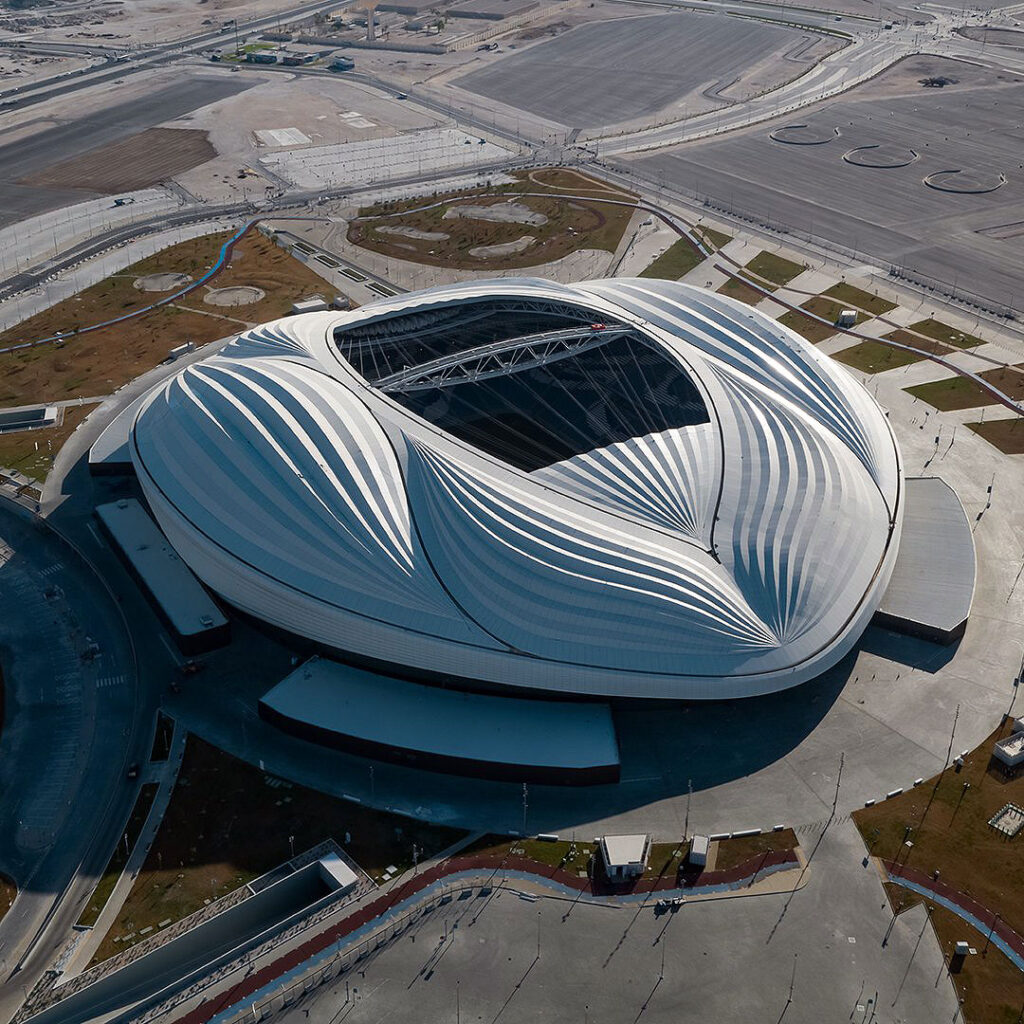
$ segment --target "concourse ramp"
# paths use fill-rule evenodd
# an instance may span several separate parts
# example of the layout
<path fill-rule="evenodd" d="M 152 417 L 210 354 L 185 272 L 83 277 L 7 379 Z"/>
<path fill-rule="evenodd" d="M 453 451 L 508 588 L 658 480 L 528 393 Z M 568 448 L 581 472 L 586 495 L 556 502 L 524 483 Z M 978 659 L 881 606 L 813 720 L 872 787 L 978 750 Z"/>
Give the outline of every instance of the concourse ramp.
<path fill-rule="evenodd" d="M 976 571 L 976 557 L 972 531 L 962 504 L 953 489 L 940 478 L 911 478 L 906 480 L 906 506 L 898 556 L 889 585 L 874 619 L 874 625 L 949 646 L 960 639 L 965 631 L 973 600 Z"/>
<path fill-rule="evenodd" d="M 508 781 L 576 785 L 618 782 L 620 757 L 610 709 L 607 704 L 543 700 L 465 692 L 407 682 L 321 658 L 310 659 L 260 699 L 260 717 L 289 733 L 311 741 L 377 759 L 441 772 Z"/>

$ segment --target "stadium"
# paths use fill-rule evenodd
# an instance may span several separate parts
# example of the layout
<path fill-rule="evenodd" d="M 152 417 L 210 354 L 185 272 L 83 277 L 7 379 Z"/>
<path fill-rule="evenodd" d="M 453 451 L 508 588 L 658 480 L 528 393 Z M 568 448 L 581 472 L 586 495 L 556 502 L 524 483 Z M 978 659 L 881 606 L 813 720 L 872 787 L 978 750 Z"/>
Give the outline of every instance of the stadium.
<path fill-rule="evenodd" d="M 146 500 L 171 544 L 200 579 L 233 607 L 350 662 L 407 679 L 537 695 L 702 700 L 769 694 L 815 678 L 851 651 L 879 605 L 897 556 L 905 500 L 900 453 L 883 411 L 844 369 L 792 332 L 745 304 L 669 281 L 616 279 L 570 285 L 528 278 L 469 282 L 380 300 L 353 311 L 303 314 L 258 326 L 167 380 L 144 402 L 130 430 L 130 455 Z"/>

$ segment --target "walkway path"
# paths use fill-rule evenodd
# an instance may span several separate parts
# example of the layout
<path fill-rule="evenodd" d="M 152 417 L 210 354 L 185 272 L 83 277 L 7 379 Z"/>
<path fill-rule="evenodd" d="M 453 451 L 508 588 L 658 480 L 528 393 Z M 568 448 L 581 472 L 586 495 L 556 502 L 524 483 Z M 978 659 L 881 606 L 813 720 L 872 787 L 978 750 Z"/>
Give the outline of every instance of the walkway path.
<path fill-rule="evenodd" d="M 187 731 L 176 725 L 168 760 L 155 766 L 147 765 L 144 782 L 158 781 L 159 788 L 142 829 L 136 841 L 131 854 L 106 903 L 86 938 L 79 942 L 65 972 L 62 981 L 75 977 L 90 963 L 104 937 L 110 929 L 136 881 L 167 809 L 184 755 Z"/>
<path fill-rule="evenodd" d="M 991 940 L 1020 970 L 1024 972 L 1024 938 L 1007 924 L 999 915 L 980 904 L 970 896 L 941 881 L 932 878 L 911 868 L 888 861 L 882 861 L 888 880 L 932 900 L 954 913 L 981 933 L 987 936 L 991 935 Z"/>

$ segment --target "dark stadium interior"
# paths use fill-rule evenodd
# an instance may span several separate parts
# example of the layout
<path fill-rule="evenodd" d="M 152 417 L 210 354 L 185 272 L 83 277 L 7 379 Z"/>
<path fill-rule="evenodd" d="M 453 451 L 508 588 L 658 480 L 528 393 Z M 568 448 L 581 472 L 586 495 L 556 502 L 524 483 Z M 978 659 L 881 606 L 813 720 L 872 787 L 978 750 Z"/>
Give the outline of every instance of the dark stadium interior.
<path fill-rule="evenodd" d="M 335 340 L 342 354 L 365 379 L 373 384 L 391 374 L 435 359 L 513 338 L 582 326 L 602 317 L 592 311 L 563 303 L 543 303 L 509 299 L 505 300 L 484 300 L 384 318 L 370 323 L 336 331 Z"/>
<path fill-rule="evenodd" d="M 632 336 L 620 336 L 600 345 L 544 365 L 534 366 L 496 377 L 392 395 L 406 407 L 438 427 L 524 471 L 532 471 L 575 455 L 629 439 L 669 429 L 708 421 L 707 410 L 696 387 L 686 374 L 664 357 Z"/>
<path fill-rule="evenodd" d="M 607 340 L 536 363 L 510 367 L 508 372 L 473 378 L 451 377 L 434 386 L 388 389 L 391 397 L 433 425 L 526 472 L 608 445 L 672 428 L 708 422 L 708 413 L 697 387 L 679 366 L 648 344 L 635 331 L 624 334 L 609 330 Z M 425 315 L 403 316 L 336 333 L 340 352 L 373 384 L 406 370 L 457 353 L 468 354 L 494 343 L 581 327 L 598 326 L 619 329 L 622 325 L 594 325 L 600 314 L 576 307 L 495 301 L 466 304 Z"/>

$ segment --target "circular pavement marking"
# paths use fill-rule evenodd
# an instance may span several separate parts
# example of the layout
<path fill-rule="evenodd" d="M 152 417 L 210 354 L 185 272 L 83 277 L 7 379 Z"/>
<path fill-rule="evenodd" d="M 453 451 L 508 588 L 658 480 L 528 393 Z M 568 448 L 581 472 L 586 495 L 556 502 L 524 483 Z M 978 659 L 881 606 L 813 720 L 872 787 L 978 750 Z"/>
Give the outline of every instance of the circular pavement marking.
<path fill-rule="evenodd" d="M 157 273 L 135 279 L 134 287 L 139 290 L 149 292 L 162 292 L 171 291 L 185 287 L 193 280 L 191 276 L 179 273 Z"/>
<path fill-rule="evenodd" d="M 819 145 L 827 143 L 840 136 L 840 131 L 838 127 L 828 129 L 818 127 L 803 123 L 780 126 L 769 133 L 769 138 L 777 142 L 790 145 Z"/>
<path fill-rule="evenodd" d="M 868 168 L 892 169 L 906 166 L 918 159 L 919 154 L 914 150 L 906 147 L 884 144 L 874 144 L 854 148 L 843 154 L 843 159 L 847 164 Z"/>
<path fill-rule="evenodd" d="M 265 293 L 262 289 L 252 286 L 235 286 L 218 289 L 209 289 L 203 300 L 206 304 L 223 307 L 230 306 L 242 306 L 255 304 L 265 297 Z"/>
<path fill-rule="evenodd" d="M 925 177 L 922 182 L 927 186 L 940 191 L 963 194 L 981 194 L 994 191 L 1007 182 L 1006 175 L 995 171 L 975 169 L 949 169 L 935 172 Z"/>

